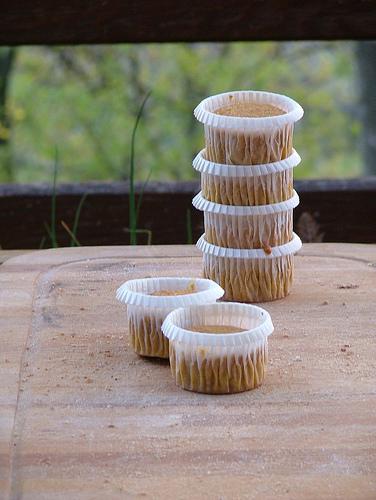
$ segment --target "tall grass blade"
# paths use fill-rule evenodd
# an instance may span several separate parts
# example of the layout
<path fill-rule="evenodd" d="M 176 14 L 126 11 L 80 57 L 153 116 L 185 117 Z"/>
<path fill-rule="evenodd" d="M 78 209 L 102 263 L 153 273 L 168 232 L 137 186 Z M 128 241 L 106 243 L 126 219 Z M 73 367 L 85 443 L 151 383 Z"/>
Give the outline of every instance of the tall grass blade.
<path fill-rule="evenodd" d="M 152 241 L 152 231 L 147 229 L 138 229 L 135 231 L 139 234 L 146 234 L 147 236 L 147 245 L 150 246 Z"/>
<path fill-rule="evenodd" d="M 75 246 L 81 246 L 80 242 L 77 239 L 74 233 L 70 229 L 68 225 L 62 220 L 61 223 L 62 227 L 64 228 L 71 238 L 71 239 L 75 244 Z"/>
<path fill-rule="evenodd" d="M 39 246 L 39 250 L 43 249 L 46 241 L 46 237 L 44 235 L 41 239 Z"/>
<path fill-rule="evenodd" d="M 130 166 L 129 179 L 130 183 L 129 202 L 129 219 L 130 241 L 130 245 L 137 245 L 137 213 L 135 199 L 135 141 L 137 129 L 145 106 L 147 101 L 151 95 L 151 91 L 149 91 L 144 98 L 138 111 L 132 132 L 131 142 L 130 161 Z"/>
<path fill-rule="evenodd" d="M 52 232 L 50 226 L 45 222 L 44 221 L 44 226 L 51 241 L 52 243 Z"/>
<path fill-rule="evenodd" d="M 73 223 L 72 234 L 73 235 L 71 238 L 70 247 L 75 246 L 77 239 L 77 237 L 76 239 L 78 227 L 81 211 L 81 210 L 88 195 L 86 192 L 81 198 L 75 213 L 74 224 Z"/>
<path fill-rule="evenodd" d="M 136 229 L 135 232 L 137 234 L 146 234 L 147 236 L 147 245 L 150 246 L 152 241 L 152 231 L 148 229 Z M 129 232 L 130 234 L 130 230 L 127 228 L 123 230 L 126 232 Z"/>
<path fill-rule="evenodd" d="M 148 174 L 147 178 L 143 184 L 139 195 L 138 197 L 136 211 L 136 226 L 138 223 L 138 219 L 142 201 L 144 192 L 149 181 L 151 177 L 153 168 L 151 168 Z"/>
<path fill-rule="evenodd" d="M 192 244 L 193 242 L 192 224 L 191 211 L 188 207 L 186 214 L 186 219 L 187 237 L 187 244 Z"/>
<path fill-rule="evenodd" d="M 51 200 L 51 214 L 50 231 L 49 235 L 51 240 L 51 246 L 56 249 L 58 246 L 56 234 L 56 189 L 58 169 L 58 150 L 59 149 L 55 148 L 55 155 L 53 175 L 52 197 Z"/>

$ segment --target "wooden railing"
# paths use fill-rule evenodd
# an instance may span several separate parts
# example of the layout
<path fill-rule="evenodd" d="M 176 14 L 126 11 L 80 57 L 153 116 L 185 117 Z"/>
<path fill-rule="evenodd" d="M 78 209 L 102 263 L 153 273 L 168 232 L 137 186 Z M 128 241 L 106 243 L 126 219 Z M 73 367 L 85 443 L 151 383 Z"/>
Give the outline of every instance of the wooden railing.
<path fill-rule="evenodd" d="M 295 211 L 295 228 L 304 241 L 351 242 L 376 243 L 376 176 L 362 179 L 346 180 L 322 180 L 296 181 L 295 186 L 300 196 L 301 202 Z M 60 245 L 69 245 L 69 236 L 62 226 L 61 221 L 72 227 L 76 208 L 83 194 L 88 195 L 82 209 L 77 238 L 82 245 L 109 245 L 129 243 L 128 222 L 128 183 L 89 183 L 87 184 L 63 184 L 58 187 L 57 198 L 57 238 Z M 139 228 L 151 231 L 153 244 L 185 243 L 196 240 L 203 231 L 203 214 L 192 207 L 191 202 L 193 195 L 199 191 L 199 182 L 181 182 L 177 183 L 150 183 L 144 195 L 140 215 Z M 20 185 L 1 185 L 0 190 L 0 244 L 4 249 L 19 248 L 38 248 L 42 239 L 46 234 L 45 223 L 50 223 L 51 188 L 46 186 Z M 146 235 L 140 234 L 138 243 L 147 243 Z"/>
<path fill-rule="evenodd" d="M 370 39 L 375 38 L 376 12 L 374 0 L 313 0 L 192 0 L 188 1 L 168 0 L 65 0 L 14 0 L 3 4 L 1 9 L 0 22 L 0 45 L 43 44 L 112 43 L 175 42 L 257 40 L 301 40 Z"/>

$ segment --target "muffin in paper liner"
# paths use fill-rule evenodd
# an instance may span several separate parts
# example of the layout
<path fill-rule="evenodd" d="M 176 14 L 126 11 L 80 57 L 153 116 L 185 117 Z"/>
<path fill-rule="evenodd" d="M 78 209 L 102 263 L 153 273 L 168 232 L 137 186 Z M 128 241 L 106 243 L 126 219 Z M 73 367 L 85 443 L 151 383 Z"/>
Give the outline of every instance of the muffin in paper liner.
<path fill-rule="evenodd" d="M 211 161 L 237 165 L 242 164 L 254 165 L 282 160 L 291 154 L 293 141 L 293 125 L 289 124 L 279 129 L 273 129 L 263 132 L 250 132 L 235 130 L 227 130 L 224 128 L 216 128 L 206 125 L 204 127 L 207 156 Z"/>
<path fill-rule="evenodd" d="M 204 124 L 206 150 L 207 158 L 211 161 L 221 163 L 237 165 L 253 165 L 274 162 L 287 158 L 292 152 L 293 129 L 294 125 L 303 115 L 303 110 L 300 105 L 290 98 L 286 96 L 268 92 L 258 91 L 234 91 L 220 94 L 206 98 L 195 108 L 194 114 L 198 121 Z M 220 109 L 236 104 L 246 104 L 251 103 L 271 105 L 280 109 L 284 113 L 273 116 L 251 117 L 247 116 L 229 116 L 215 113 Z"/>
<path fill-rule="evenodd" d="M 270 316 L 265 310 L 255 306 L 236 303 L 219 303 L 178 309 L 169 314 L 162 325 L 163 332 L 170 341 L 170 359 L 171 371 L 177 385 L 192 391 L 210 394 L 227 394 L 241 392 L 257 388 L 263 381 L 266 368 L 268 352 L 268 337 L 274 329 Z M 223 327 L 232 329 L 235 333 L 222 333 Z"/>
<path fill-rule="evenodd" d="M 294 264 L 294 255 L 302 246 L 300 238 L 294 233 L 293 239 L 288 244 L 262 249 L 242 249 L 226 248 L 209 244 L 203 235 L 198 241 L 197 246 L 203 253 L 204 275 L 220 284 L 225 291 L 224 300 L 255 303 L 270 301 L 282 298 L 289 294 L 293 280 Z"/>
<path fill-rule="evenodd" d="M 168 358 L 169 349 L 168 341 L 161 331 L 161 326 L 168 313 L 177 308 L 187 306 L 214 302 L 222 296 L 224 291 L 218 284 L 208 279 L 196 278 L 157 277 L 151 278 L 129 280 L 119 287 L 116 294 L 118 300 L 127 305 L 127 311 L 129 330 L 132 345 L 136 353 L 143 356 Z"/>
<path fill-rule="evenodd" d="M 292 154 L 284 160 L 272 163 L 260 165 L 229 165 L 212 162 L 206 159 L 206 152 L 202 149 L 193 161 L 193 168 L 201 173 L 201 187 L 203 196 L 208 200 L 217 203 L 228 205 L 250 206 L 271 204 L 287 200 L 293 196 L 293 168 L 300 164 L 301 158 L 294 149 Z"/>
<path fill-rule="evenodd" d="M 223 205 L 211 202 L 205 199 L 200 191 L 191 202 L 197 209 L 204 211 L 205 238 L 207 242 L 221 247 L 246 249 L 270 247 L 286 244 L 293 238 L 293 210 L 299 203 L 299 198 L 295 190 L 293 197 L 283 202 L 268 205 L 252 206 L 237 206 Z"/>

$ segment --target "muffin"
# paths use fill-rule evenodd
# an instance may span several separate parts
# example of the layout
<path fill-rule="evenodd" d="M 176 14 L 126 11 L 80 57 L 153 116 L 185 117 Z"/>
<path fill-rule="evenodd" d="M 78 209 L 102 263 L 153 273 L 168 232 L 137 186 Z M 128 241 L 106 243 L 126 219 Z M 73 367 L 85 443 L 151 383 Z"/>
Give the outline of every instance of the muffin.
<path fill-rule="evenodd" d="M 302 117 L 303 111 L 299 104 L 285 96 L 266 92 L 248 91 L 237 91 L 217 95 L 204 99 L 196 108 L 194 112 L 197 119 L 204 124 L 207 160 L 214 162 L 232 165 L 255 165 L 280 161 L 291 155 L 294 123 Z"/>
<path fill-rule="evenodd" d="M 170 360 L 171 370 L 175 378 L 176 384 L 187 390 L 211 394 L 222 394 L 242 392 L 256 388 L 263 382 L 267 360 L 267 343 L 243 355 L 235 349 L 227 349 L 234 354 L 230 354 L 219 353 L 215 356 L 210 356 L 207 350 L 203 349 L 188 353 L 184 350 L 180 351 L 178 346 L 174 344 L 170 344 Z"/>
<path fill-rule="evenodd" d="M 283 161 L 262 165 L 253 166 L 245 165 L 228 165 L 211 162 L 207 160 L 205 150 L 202 150 L 193 161 L 193 168 L 201 173 L 201 186 L 202 194 L 207 200 L 217 203 L 227 205 L 248 206 L 272 204 L 285 201 L 293 196 L 293 168 L 300 163 L 300 157 L 294 149 L 290 156 Z"/>
<path fill-rule="evenodd" d="M 170 311 L 170 309 L 158 308 L 154 308 L 152 312 L 146 307 L 134 306 L 128 305 L 128 329 L 130 336 L 131 344 L 135 352 L 142 356 L 163 358 L 167 359 L 169 355 L 169 349 L 168 340 L 161 334 L 161 326 L 165 317 Z"/>
<path fill-rule="evenodd" d="M 262 383 L 265 375 L 268 353 L 267 337 L 274 330 L 269 314 L 264 310 L 255 306 L 233 303 L 218 303 L 213 305 L 195 306 L 178 309 L 168 315 L 162 327 L 164 333 L 170 340 L 170 358 L 171 372 L 177 385 L 187 390 L 211 394 L 230 394 L 254 389 Z"/>
<path fill-rule="evenodd" d="M 220 284 L 225 290 L 224 299 L 230 301 L 248 302 L 253 303 L 270 301 L 282 298 L 288 295 L 292 284 L 294 268 L 294 255 L 301 247 L 301 242 L 299 237 L 294 233 L 293 239 L 285 245 L 250 250 L 219 247 L 208 243 L 203 235 L 197 243 L 197 247 L 203 252 L 203 260 L 204 276 L 213 280 Z"/>
<path fill-rule="evenodd" d="M 198 209 L 204 211 L 205 240 L 209 243 L 228 248 L 251 249 L 278 246 L 288 243 L 293 237 L 293 209 L 299 204 L 299 197 L 295 191 L 294 196 L 285 202 L 259 206 L 231 206 L 214 203 L 207 200 L 199 193 L 193 200 L 193 205 Z"/>
<path fill-rule="evenodd" d="M 207 279 L 189 278 L 174 278 L 151 278 L 130 280 L 124 283 L 117 291 L 117 299 L 127 305 L 128 326 L 132 346 L 136 353 L 142 356 L 168 358 L 169 354 L 169 348 L 168 341 L 161 331 L 161 326 L 167 314 L 177 307 L 214 302 L 223 295 L 224 291 L 215 283 Z"/>
<path fill-rule="evenodd" d="M 208 160 L 216 162 L 237 165 L 251 165 L 269 163 L 279 161 L 289 156 L 292 151 L 293 125 L 289 124 L 279 129 L 272 129 L 266 132 L 258 132 L 248 133 L 245 131 L 229 131 L 223 129 L 205 126 L 205 143 Z"/>

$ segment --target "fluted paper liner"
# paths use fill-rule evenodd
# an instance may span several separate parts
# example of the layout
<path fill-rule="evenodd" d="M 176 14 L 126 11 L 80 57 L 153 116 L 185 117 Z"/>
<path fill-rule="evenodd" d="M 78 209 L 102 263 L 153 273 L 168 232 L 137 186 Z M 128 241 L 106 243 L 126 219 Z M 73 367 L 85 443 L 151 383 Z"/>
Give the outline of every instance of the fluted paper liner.
<path fill-rule="evenodd" d="M 244 249 L 283 245 L 291 240 L 293 235 L 293 208 L 299 204 L 299 197 L 295 191 L 294 196 L 284 202 L 269 205 L 251 206 L 236 206 L 217 204 L 206 200 L 200 192 L 193 200 L 193 205 L 198 209 L 204 211 L 205 240 L 209 243 L 224 247 Z"/>
<path fill-rule="evenodd" d="M 194 115 L 198 121 L 211 127 L 228 129 L 251 132 L 256 132 L 273 128 L 281 128 L 288 124 L 292 124 L 301 119 L 304 113 L 303 109 L 299 104 L 289 97 L 279 94 L 261 91 L 232 91 L 208 97 L 202 101 L 194 110 Z M 214 113 L 220 108 L 230 105 L 235 102 L 242 102 L 240 103 L 254 102 L 260 104 L 271 104 L 285 111 L 285 114 L 275 116 L 261 117 L 241 117 L 221 115 Z"/>
<path fill-rule="evenodd" d="M 224 291 L 214 282 L 208 279 L 168 277 L 164 278 L 153 278 L 129 280 L 118 289 L 116 295 L 119 301 L 128 305 L 127 310 L 129 329 L 132 345 L 136 353 L 144 356 L 168 358 L 168 339 L 162 334 L 161 326 L 167 314 L 178 307 L 206 303 L 214 302 L 223 295 Z M 154 296 L 149 294 L 162 290 L 183 290 L 193 283 L 198 291 L 189 294 L 174 296 Z"/>
<path fill-rule="evenodd" d="M 257 177 L 282 172 L 289 169 L 294 168 L 301 162 L 301 158 L 298 153 L 294 150 L 290 156 L 283 160 L 271 163 L 256 165 L 231 165 L 212 162 L 206 159 L 205 154 L 205 149 L 202 149 L 194 159 L 192 165 L 195 170 L 201 173 L 224 177 Z"/>
<path fill-rule="evenodd" d="M 211 162 L 205 159 L 204 149 L 194 160 L 194 168 L 201 172 L 201 187 L 203 196 L 208 200 L 217 203 L 229 205 L 248 206 L 271 204 L 285 201 L 293 196 L 293 168 L 300 163 L 300 156 L 295 152 L 283 161 L 260 165 L 230 165 Z"/>
<path fill-rule="evenodd" d="M 207 159 L 214 162 L 235 165 L 256 165 L 283 160 L 292 154 L 293 124 L 302 117 L 303 113 L 301 106 L 291 99 L 285 96 L 266 92 L 248 91 L 236 91 L 209 97 L 200 103 L 194 111 L 196 118 L 204 124 L 206 151 Z M 282 109 L 285 113 L 277 116 L 259 117 L 240 117 L 215 114 L 216 109 L 238 102 L 243 103 L 250 102 L 270 104 Z"/>
<path fill-rule="evenodd" d="M 171 341 L 176 341 L 195 346 L 213 346 L 229 347 L 256 344 L 263 340 L 273 332 L 274 329 L 270 315 L 266 310 L 260 307 L 247 304 L 235 303 L 216 303 L 207 305 L 193 306 L 185 308 L 180 308 L 173 311 L 167 316 L 162 326 L 162 330 L 165 336 Z M 230 325 L 246 331 L 222 334 L 220 333 L 209 333 L 193 332 L 188 328 L 197 325 Z"/>
<path fill-rule="evenodd" d="M 294 269 L 294 255 L 301 247 L 301 242 L 298 236 L 294 235 L 293 239 L 285 245 L 262 249 L 237 249 L 220 247 L 207 243 L 202 236 L 197 245 L 203 252 L 203 258 L 204 276 L 214 280 L 222 286 L 225 290 L 224 300 L 253 303 L 270 301 L 280 299 L 288 295 L 292 285 Z"/>
<path fill-rule="evenodd" d="M 299 197 L 295 189 L 293 196 L 288 200 L 273 204 L 253 206 L 237 206 L 214 203 L 204 198 L 201 191 L 193 198 L 192 202 L 193 206 L 199 210 L 223 215 L 244 216 L 250 216 L 274 214 L 295 208 L 299 203 Z"/>
<path fill-rule="evenodd" d="M 223 177 L 210 175 L 205 173 L 201 174 L 201 187 L 204 197 L 211 201 L 222 204 L 245 206 L 260 205 L 275 203 L 289 199 L 293 194 L 293 169 L 288 169 L 283 171 L 271 174 L 255 177 Z"/>
<path fill-rule="evenodd" d="M 162 333 L 161 326 L 166 316 L 171 312 L 171 308 L 152 308 L 140 306 L 128 305 L 127 310 L 129 332 L 132 346 L 135 352 L 142 356 L 163 358 L 167 359 L 169 354 L 169 346 L 167 338 Z"/>
<path fill-rule="evenodd" d="M 205 254 L 212 255 L 218 257 L 234 259 L 248 259 L 252 260 L 264 259 L 268 260 L 293 254 L 300 250 L 302 246 L 302 242 L 297 234 L 293 232 L 293 239 L 289 242 L 283 245 L 272 247 L 270 248 L 270 252 L 267 252 L 263 249 L 238 249 L 221 247 L 208 243 L 205 239 L 205 235 L 202 235 L 197 242 L 196 246 Z"/>
<path fill-rule="evenodd" d="M 268 345 L 267 339 L 273 330 L 273 325 L 269 314 L 264 310 L 255 306 L 233 303 L 220 303 L 207 306 L 193 306 L 176 310 L 169 314 L 162 326 L 164 334 L 169 338 L 170 345 L 169 349 L 171 370 L 176 384 L 188 390 L 210 394 L 224 394 L 240 392 L 256 388 L 262 383 L 266 370 Z M 204 325 L 230 325 L 246 330 L 243 332 L 220 334 L 192 332 L 188 328 L 199 324 Z"/>
<path fill-rule="evenodd" d="M 121 303 L 152 308 L 168 308 L 173 309 L 197 304 L 214 302 L 223 295 L 223 290 L 214 282 L 209 279 L 185 277 L 180 278 L 172 277 L 157 277 L 153 278 L 149 278 L 129 280 L 122 284 L 117 290 L 116 297 Z M 150 294 L 163 290 L 172 290 L 174 291 L 187 289 L 193 282 L 197 291 L 192 293 L 182 295 L 170 296 L 156 296 Z"/>

